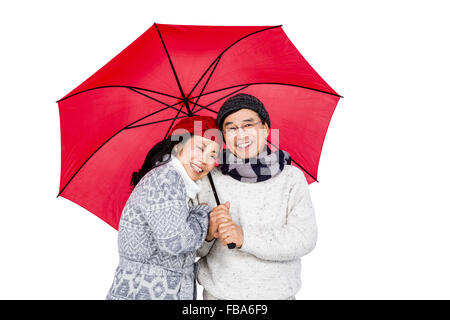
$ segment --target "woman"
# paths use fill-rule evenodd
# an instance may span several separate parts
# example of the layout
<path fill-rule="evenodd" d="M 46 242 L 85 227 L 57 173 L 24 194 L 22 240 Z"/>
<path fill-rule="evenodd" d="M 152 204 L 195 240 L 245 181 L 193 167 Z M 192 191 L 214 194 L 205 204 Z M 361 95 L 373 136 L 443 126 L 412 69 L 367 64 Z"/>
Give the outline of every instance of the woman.
<path fill-rule="evenodd" d="M 134 188 L 123 210 L 119 226 L 118 242 L 120 259 L 119 265 L 116 270 L 114 280 L 107 296 L 107 300 L 151 300 L 155 299 L 174 300 L 189 300 L 196 299 L 195 268 L 196 249 L 200 247 L 206 236 L 211 208 L 205 204 L 194 205 L 193 201 L 200 190 L 199 180 L 208 174 L 215 166 L 220 147 L 218 143 L 204 137 L 206 132 L 211 133 L 210 129 L 217 129 L 214 118 L 195 116 L 183 119 L 174 128 L 168 138 L 156 144 L 148 153 L 141 169 L 132 175 L 131 184 Z M 198 124 L 202 125 L 200 131 Z"/>

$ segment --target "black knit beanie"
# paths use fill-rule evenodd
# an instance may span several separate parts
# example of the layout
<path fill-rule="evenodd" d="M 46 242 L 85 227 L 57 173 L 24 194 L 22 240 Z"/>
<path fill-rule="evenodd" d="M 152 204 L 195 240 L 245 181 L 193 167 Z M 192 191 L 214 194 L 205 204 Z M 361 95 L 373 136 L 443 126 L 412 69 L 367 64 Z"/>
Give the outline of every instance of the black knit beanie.
<path fill-rule="evenodd" d="M 255 97 L 249 94 L 239 93 L 227 99 L 222 106 L 218 112 L 216 120 L 219 128 L 222 130 L 222 126 L 224 121 L 227 116 L 244 108 L 252 110 L 256 112 L 263 121 L 267 123 L 270 129 L 270 120 L 269 115 L 262 102 Z"/>

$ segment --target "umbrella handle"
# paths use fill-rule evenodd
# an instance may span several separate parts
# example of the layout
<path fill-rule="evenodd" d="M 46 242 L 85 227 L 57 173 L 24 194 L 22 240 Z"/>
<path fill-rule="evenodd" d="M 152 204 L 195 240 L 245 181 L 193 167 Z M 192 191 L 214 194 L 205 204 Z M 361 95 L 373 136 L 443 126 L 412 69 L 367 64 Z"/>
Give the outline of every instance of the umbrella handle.
<path fill-rule="evenodd" d="M 215 187 L 210 171 L 208 174 L 208 178 L 216 201 L 217 205 L 220 205 L 220 203 Z M 227 245 L 228 249 L 233 249 L 237 246 L 236 245 L 235 243 L 230 243 L 228 244 Z"/>

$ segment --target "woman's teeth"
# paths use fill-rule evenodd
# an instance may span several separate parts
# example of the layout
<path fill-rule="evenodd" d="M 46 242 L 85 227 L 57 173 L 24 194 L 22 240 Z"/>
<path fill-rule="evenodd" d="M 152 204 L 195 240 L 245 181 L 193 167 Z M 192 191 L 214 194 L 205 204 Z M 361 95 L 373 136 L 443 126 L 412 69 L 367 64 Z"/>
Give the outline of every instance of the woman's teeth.
<path fill-rule="evenodd" d="M 203 169 L 198 166 L 194 164 L 191 164 L 191 168 L 198 173 L 204 172 L 203 171 Z"/>

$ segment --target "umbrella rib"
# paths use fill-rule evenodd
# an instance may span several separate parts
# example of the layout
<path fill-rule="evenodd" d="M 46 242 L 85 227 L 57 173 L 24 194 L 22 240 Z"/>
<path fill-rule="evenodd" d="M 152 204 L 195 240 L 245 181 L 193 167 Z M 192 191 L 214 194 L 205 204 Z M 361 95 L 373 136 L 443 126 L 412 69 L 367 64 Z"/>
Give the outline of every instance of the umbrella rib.
<path fill-rule="evenodd" d="M 160 120 L 148 123 L 136 125 L 134 126 L 130 126 L 124 129 L 127 129 L 125 130 L 132 129 L 144 126 L 155 124 L 172 120 L 175 120 L 185 118 L 190 116 L 187 115 L 185 116 L 183 116 L 172 118 Z"/>
<path fill-rule="evenodd" d="M 193 112 L 198 102 L 202 95 L 202 94 L 206 87 L 212 75 L 216 69 L 217 66 L 220 61 L 220 57 L 221 57 L 220 55 L 218 59 L 215 59 L 218 61 L 215 64 L 213 69 L 208 77 L 208 78 L 203 87 L 200 93 L 197 98 L 197 99 L 192 108 L 192 112 Z"/>
<path fill-rule="evenodd" d="M 203 108 L 206 109 L 208 111 L 209 111 L 215 114 L 216 116 L 218 112 L 208 108 Z"/>
<path fill-rule="evenodd" d="M 319 183 L 319 181 L 304 168 L 297 162 L 291 157 L 291 160 L 296 164 L 305 172 L 312 178 L 317 182 Z M 268 142 L 273 146 L 279 150 L 281 150 L 278 147 L 273 144 L 270 140 L 266 139 L 267 143 Z"/>
<path fill-rule="evenodd" d="M 130 88 L 131 91 L 132 89 L 132 91 L 144 96 L 150 99 L 160 103 L 173 109 L 178 111 L 179 109 L 174 107 L 174 106 L 169 105 L 157 99 L 140 92 L 134 89 Z M 187 115 L 187 113 L 183 111 L 180 111 L 183 113 Z"/>
<path fill-rule="evenodd" d="M 304 86 L 297 85 L 285 83 L 273 82 L 256 82 L 254 83 L 250 83 L 235 85 L 219 89 L 202 94 L 202 96 L 230 89 L 241 86 L 260 85 L 267 84 L 276 85 L 280 85 L 291 86 L 306 89 L 323 93 L 335 96 L 340 98 L 344 98 L 344 97 L 338 94 L 331 93 L 326 91 L 308 87 Z M 197 96 L 192 97 L 197 99 Z"/>
<path fill-rule="evenodd" d="M 77 174 L 92 157 L 95 153 L 99 151 L 105 144 L 118 134 L 129 127 L 138 122 L 148 117 L 165 110 L 169 109 L 169 108 L 181 103 L 182 102 L 177 102 L 177 103 L 171 106 L 166 107 L 151 113 L 132 122 L 126 126 L 122 128 L 115 133 L 98 147 L 83 163 L 72 176 L 69 180 L 64 186 L 58 194 L 57 197 L 60 196 L 65 189 Z"/>
<path fill-rule="evenodd" d="M 193 113 L 195 114 L 200 111 L 204 109 L 205 109 L 212 112 L 216 114 L 219 112 L 214 110 L 213 110 L 205 106 L 198 105 L 200 106 L 200 109 L 199 109 Z"/>
<path fill-rule="evenodd" d="M 318 183 L 319 183 L 319 181 L 305 169 L 297 162 L 291 157 L 291 160 L 296 164 L 305 172 Z"/>
<path fill-rule="evenodd" d="M 201 108 L 194 112 L 194 114 L 202 110 L 202 109 L 206 109 L 213 112 L 217 114 L 218 112 L 208 108 L 206 108 L 210 106 L 213 104 L 217 103 L 217 102 L 226 98 L 240 91 L 245 89 L 251 85 L 245 85 L 245 86 L 226 95 L 218 99 L 213 102 L 208 104 L 205 106 L 198 105 L 201 106 L 199 107 Z"/>
<path fill-rule="evenodd" d="M 73 94 L 56 101 L 58 103 L 62 101 L 72 97 L 79 94 L 89 91 L 98 89 L 109 88 L 123 88 L 134 89 L 152 92 L 158 94 L 162 95 L 176 99 L 179 99 L 179 97 L 174 96 L 161 92 L 160 92 L 153 90 L 136 87 L 131 86 L 117 85 L 110 85 L 108 86 L 101 86 L 87 89 Z"/>
<path fill-rule="evenodd" d="M 188 96 L 190 96 L 198 85 L 209 70 L 224 53 L 237 43 L 246 38 L 257 33 L 276 28 L 282 27 L 282 25 L 276 25 L 278 26 L 274 26 L 255 31 L 242 37 L 234 42 L 221 52 L 209 66 L 194 86 L 191 90 Z"/>
<path fill-rule="evenodd" d="M 171 59 L 165 43 L 163 39 L 159 29 L 156 23 L 154 23 L 154 24 L 159 36 L 164 48 L 166 54 L 172 69 L 174 75 L 179 89 L 183 99 L 184 101 L 185 97 L 185 96 L 181 86 L 181 84 L 178 77 L 172 61 Z M 188 110 L 189 112 L 189 109 Z"/>

